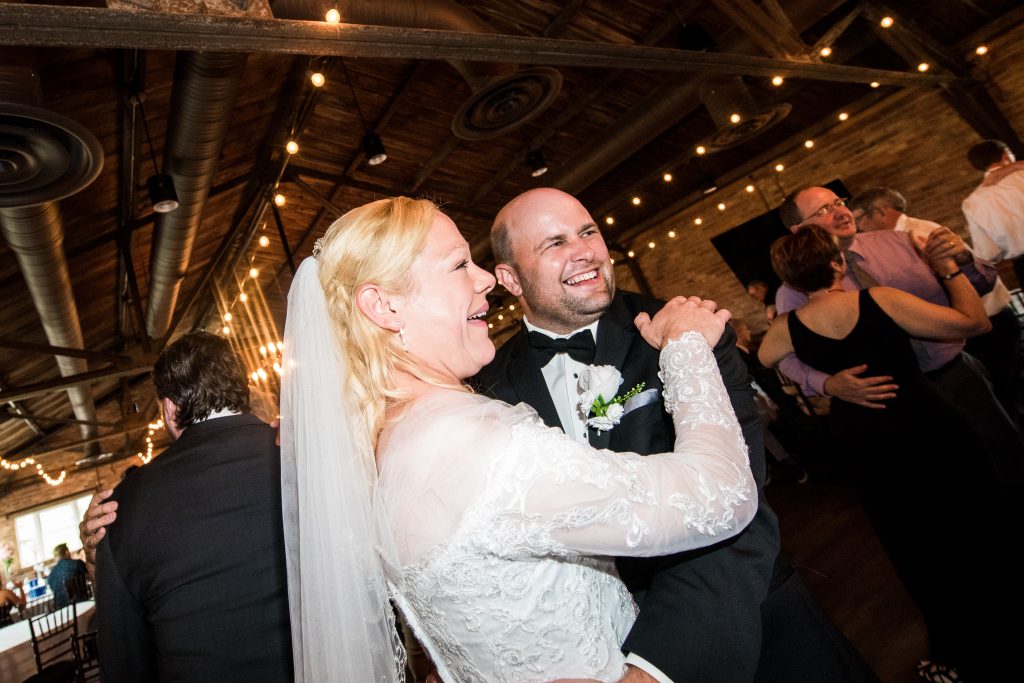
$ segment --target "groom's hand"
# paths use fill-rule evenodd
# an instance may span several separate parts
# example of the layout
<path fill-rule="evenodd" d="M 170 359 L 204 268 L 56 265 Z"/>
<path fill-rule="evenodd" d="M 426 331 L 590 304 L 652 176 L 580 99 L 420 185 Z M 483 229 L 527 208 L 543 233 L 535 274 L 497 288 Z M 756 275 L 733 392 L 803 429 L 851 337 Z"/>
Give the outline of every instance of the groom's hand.
<path fill-rule="evenodd" d="M 713 301 L 692 297 L 674 297 L 651 319 L 647 312 L 637 315 L 634 322 L 638 330 L 645 340 L 655 348 L 661 350 L 670 341 L 678 338 L 686 332 L 695 331 L 701 334 L 712 348 L 717 344 L 723 333 L 727 322 L 731 317 L 731 313 L 726 309 L 717 310 L 717 304 Z"/>

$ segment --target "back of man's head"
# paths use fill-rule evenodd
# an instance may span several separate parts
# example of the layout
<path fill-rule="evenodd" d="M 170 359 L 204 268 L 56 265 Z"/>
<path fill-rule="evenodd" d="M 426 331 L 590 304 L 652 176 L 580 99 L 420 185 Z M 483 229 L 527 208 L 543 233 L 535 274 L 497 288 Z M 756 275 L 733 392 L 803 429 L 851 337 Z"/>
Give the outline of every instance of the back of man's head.
<path fill-rule="evenodd" d="M 206 419 L 212 412 L 226 410 L 245 413 L 249 408 L 249 393 L 246 372 L 243 364 L 226 339 L 206 332 L 198 332 L 184 336 L 161 353 L 153 369 L 153 379 L 158 398 L 171 400 L 176 406 L 175 424 L 181 430 L 194 423 Z"/>
<path fill-rule="evenodd" d="M 779 217 L 783 224 L 787 229 L 791 229 L 795 226 L 803 222 L 804 218 L 797 205 L 797 198 L 804 192 L 812 187 L 808 185 L 797 188 L 787 195 L 783 202 L 778 209 Z"/>
<path fill-rule="evenodd" d="M 980 142 L 971 147 L 967 154 L 967 158 L 970 164 L 979 171 L 986 171 L 992 166 L 1000 163 L 1003 159 L 1005 153 L 1009 151 L 1008 145 L 1000 140 L 988 139 Z"/>
<path fill-rule="evenodd" d="M 53 552 L 53 556 L 57 559 L 66 559 L 70 557 L 70 551 L 66 543 L 61 543 L 54 547 Z"/>
<path fill-rule="evenodd" d="M 848 202 L 849 209 L 855 212 L 859 210 L 866 212 L 874 208 L 889 207 L 901 213 L 906 213 L 907 205 L 905 197 L 894 189 L 886 187 L 873 187 L 863 192 L 858 194 Z"/>

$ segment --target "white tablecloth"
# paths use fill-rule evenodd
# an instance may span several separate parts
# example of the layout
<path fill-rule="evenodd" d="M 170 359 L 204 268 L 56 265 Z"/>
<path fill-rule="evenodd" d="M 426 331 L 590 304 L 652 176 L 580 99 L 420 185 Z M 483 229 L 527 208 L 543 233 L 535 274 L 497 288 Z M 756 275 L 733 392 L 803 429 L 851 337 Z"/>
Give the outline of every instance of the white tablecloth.
<path fill-rule="evenodd" d="M 31 637 L 28 620 L 24 620 L 0 629 L 0 683 L 20 683 L 37 672 L 31 642 Z M 79 634 L 86 632 L 94 606 L 94 601 L 90 600 L 77 603 L 78 625 Z"/>

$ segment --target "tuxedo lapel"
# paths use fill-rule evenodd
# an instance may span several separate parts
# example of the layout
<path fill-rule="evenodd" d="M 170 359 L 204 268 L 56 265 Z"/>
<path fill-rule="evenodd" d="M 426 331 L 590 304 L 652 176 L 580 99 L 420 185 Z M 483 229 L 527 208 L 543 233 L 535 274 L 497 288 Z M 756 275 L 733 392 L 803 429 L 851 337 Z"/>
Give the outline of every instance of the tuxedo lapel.
<path fill-rule="evenodd" d="M 508 343 L 515 345 L 510 352 L 507 366 L 508 378 L 519 401 L 523 402 L 533 407 L 548 426 L 564 429 L 530 345 L 525 327 Z"/>
<path fill-rule="evenodd" d="M 627 355 L 637 333 L 633 324 L 633 318 L 620 295 L 617 294 L 608 310 L 602 317 L 598 325 L 594 365 L 608 365 L 616 367 L 627 381 L 624 365 Z M 609 448 L 611 431 L 602 431 L 599 435 L 595 429 L 588 429 L 589 443 L 596 448 Z M 630 390 L 633 385 L 629 385 L 624 381 L 616 395 Z"/>

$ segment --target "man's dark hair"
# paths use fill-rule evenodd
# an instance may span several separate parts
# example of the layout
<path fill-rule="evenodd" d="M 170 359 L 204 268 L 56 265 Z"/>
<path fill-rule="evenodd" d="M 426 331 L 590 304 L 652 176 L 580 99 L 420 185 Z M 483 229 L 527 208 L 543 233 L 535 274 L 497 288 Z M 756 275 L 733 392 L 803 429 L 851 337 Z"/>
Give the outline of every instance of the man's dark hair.
<path fill-rule="evenodd" d="M 154 365 L 153 379 L 158 397 L 170 399 L 177 407 L 175 423 L 179 430 L 206 418 L 213 412 L 227 409 L 238 412 L 247 412 L 249 408 L 249 392 L 244 365 L 226 339 L 206 332 L 198 332 L 184 336 L 162 352 Z"/>
<path fill-rule="evenodd" d="M 771 257 L 773 268 L 778 276 L 789 285 L 803 292 L 812 292 L 831 285 L 835 275 L 832 264 L 841 261 L 841 251 L 834 237 L 819 225 L 810 224 L 790 235 L 777 239 L 771 246 Z"/>
<path fill-rule="evenodd" d="M 968 152 L 967 157 L 970 164 L 979 171 L 986 171 L 993 165 L 998 163 L 1002 160 L 1003 156 L 1009 149 L 1008 145 L 1002 141 L 991 139 L 986 139 L 972 146 Z"/>
<path fill-rule="evenodd" d="M 857 195 L 849 201 L 848 205 L 851 211 L 861 210 L 866 212 L 882 203 L 902 213 L 906 213 L 907 205 L 905 197 L 896 190 L 885 187 L 873 187 Z"/>
<path fill-rule="evenodd" d="M 514 267 L 515 263 L 514 254 L 508 228 L 506 223 L 504 221 L 496 223 L 492 230 L 491 235 L 492 252 L 494 256 L 496 264 L 506 264 Z"/>
<path fill-rule="evenodd" d="M 814 186 L 806 185 L 793 190 L 784 200 L 778 209 L 779 216 L 784 226 L 789 229 L 805 220 L 796 205 L 796 200 L 800 194 Z"/>

